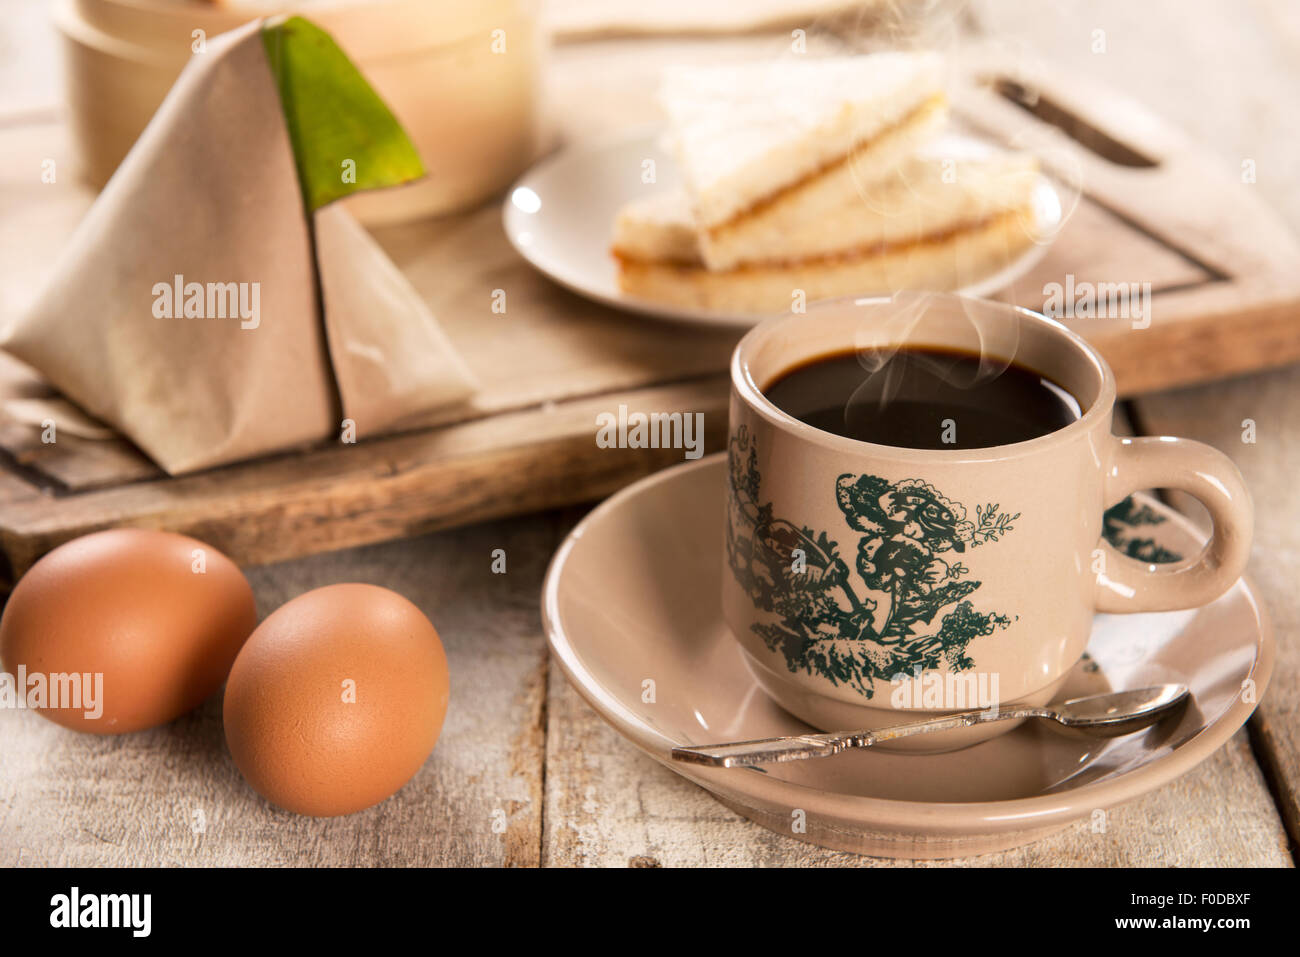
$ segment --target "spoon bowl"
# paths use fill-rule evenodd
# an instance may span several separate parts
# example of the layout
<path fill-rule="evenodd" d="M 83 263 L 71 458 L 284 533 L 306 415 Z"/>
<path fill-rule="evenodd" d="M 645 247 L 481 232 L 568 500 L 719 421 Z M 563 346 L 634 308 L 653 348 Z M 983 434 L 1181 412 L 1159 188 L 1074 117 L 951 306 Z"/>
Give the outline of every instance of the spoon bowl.
<path fill-rule="evenodd" d="M 1185 706 L 1190 694 L 1185 685 L 1167 684 L 1129 691 L 1107 693 L 1068 700 L 1061 704 L 1043 709 L 1062 728 L 1089 736 L 1114 737 L 1126 735 L 1147 727 Z"/>

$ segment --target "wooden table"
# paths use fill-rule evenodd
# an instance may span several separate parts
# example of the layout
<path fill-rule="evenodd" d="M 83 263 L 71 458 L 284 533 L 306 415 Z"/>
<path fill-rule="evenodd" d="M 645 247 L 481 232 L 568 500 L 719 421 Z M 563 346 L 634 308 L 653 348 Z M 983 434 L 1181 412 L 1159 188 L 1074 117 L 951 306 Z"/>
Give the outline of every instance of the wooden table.
<path fill-rule="evenodd" d="M 434 756 L 405 790 L 376 808 L 343 819 L 313 820 L 273 809 L 245 786 L 224 748 L 219 699 L 165 728 L 117 739 L 74 735 L 27 712 L 0 712 L 0 865 L 871 865 L 889 863 L 827 851 L 775 835 L 737 816 L 626 744 L 583 703 L 548 659 L 537 599 L 548 557 L 584 510 L 571 509 L 250 569 L 261 614 L 308 588 L 340 581 L 376 582 L 406 594 L 430 615 L 445 639 L 453 678 L 451 711 Z M 1126 409 L 1136 431 L 1196 436 L 1234 457 L 1254 491 L 1259 517 L 1251 572 L 1277 625 L 1278 666 L 1272 687 L 1251 724 L 1211 759 L 1176 782 L 1114 812 L 1104 834 L 1080 824 L 1042 842 L 1010 852 L 953 863 L 983 865 L 1188 865 L 1291 866 L 1300 834 L 1300 641 L 1300 601 L 1295 584 L 1300 570 L 1300 369 L 1292 368 L 1139 400 Z M 1054 60 L 1060 68 L 1087 71 L 1143 100 L 1213 147 L 1230 175 L 1253 158 L 1260 190 L 1300 230 L 1300 157 L 1289 92 L 1300 87 L 1300 12 L 1278 0 L 1257 0 L 1227 7 L 1209 0 L 1135 5 L 1113 0 L 1050 7 L 1031 0 L 987 0 L 956 22 L 959 30 L 999 37 L 1023 55 Z M 48 119 L 57 102 L 48 65 L 52 45 L 40 0 L 26 0 L 0 27 L 2 126 Z M 591 82 L 580 69 L 595 43 L 652 41 L 603 40 L 561 46 L 554 55 L 557 83 Z M 492 574 L 492 552 L 499 547 L 508 554 L 507 574 Z M 1256 422 L 1257 442 L 1242 443 L 1244 419 Z M 1105 31 L 1105 53 L 1093 53 L 1097 30 Z"/>

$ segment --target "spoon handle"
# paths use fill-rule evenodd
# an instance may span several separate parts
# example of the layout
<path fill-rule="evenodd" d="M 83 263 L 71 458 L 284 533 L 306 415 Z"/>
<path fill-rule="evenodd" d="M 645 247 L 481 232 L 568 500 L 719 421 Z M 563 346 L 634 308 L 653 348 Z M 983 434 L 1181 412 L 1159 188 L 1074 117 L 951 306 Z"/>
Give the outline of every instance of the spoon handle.
<path fill-rule="evenodd" d="M 852 748 L 867 747 L 880 742 L 926 733 L 954 730 L 978 724 L 1046 715 L 1047 709 L 1036 707 L 1017 707 L 1006 709 L 974 710 L 882 729 L 852 732 L 814 733 L 703 746 L 673 748 L 671 758 L 684 762 L 724 767 L 750 766 L 832 756 Z"/>

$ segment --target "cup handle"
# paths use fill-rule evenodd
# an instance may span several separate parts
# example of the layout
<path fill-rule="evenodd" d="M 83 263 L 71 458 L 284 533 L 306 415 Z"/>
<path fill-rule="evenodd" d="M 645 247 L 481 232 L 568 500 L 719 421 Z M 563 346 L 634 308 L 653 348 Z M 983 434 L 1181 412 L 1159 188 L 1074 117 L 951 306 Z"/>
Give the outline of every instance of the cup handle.
<path fill-rule="evenodd" d="M 1237 466 L 1226 456 L 1210 446 L 1191 440 L 1161 436 L 1125 438 L 1114 437 L 1104 483 L 1105 503 L 1114 504 L 1135 491 L 1153 488 L 1175 488 L 1189 493 L 1205 505 L 1212 519 L 1212 536 L 1198 555 L 1180 563 L 1163 566 L 1139 562 L 1102 543 L 1106 551 L 1105 572 L 1097 576 L 1096 610 L 1115 613 L 1164 611 L 1196 607 L 1217 598 L 1241 576 L 1249 557 L 1253 525 L 1253 506 Z"/>

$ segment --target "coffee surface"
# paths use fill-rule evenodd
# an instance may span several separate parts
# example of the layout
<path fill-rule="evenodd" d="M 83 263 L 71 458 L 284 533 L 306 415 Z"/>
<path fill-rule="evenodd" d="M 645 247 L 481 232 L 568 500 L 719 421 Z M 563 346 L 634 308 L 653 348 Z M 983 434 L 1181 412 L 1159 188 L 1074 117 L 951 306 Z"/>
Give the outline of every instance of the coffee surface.
<path fill-rule="evenodd" d="M 917 449 L 976 449 L 1021 442 L 1054 432 L 1080 417 L 1079 403 L 1067 390 L 1037 372 L 1002 359 L 983 359 L 970 353 L 926 347 L 904 347 L 888 353 L 856 350 L 822 356 L 789 370 L 762 390 L 772 403 L 786 413 L 823 431 L 871 443 Z"/>

